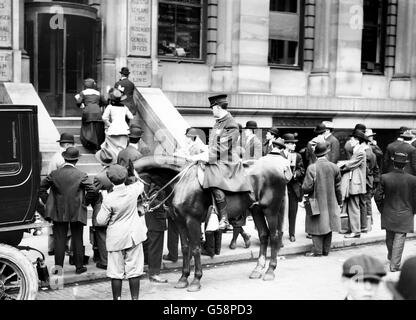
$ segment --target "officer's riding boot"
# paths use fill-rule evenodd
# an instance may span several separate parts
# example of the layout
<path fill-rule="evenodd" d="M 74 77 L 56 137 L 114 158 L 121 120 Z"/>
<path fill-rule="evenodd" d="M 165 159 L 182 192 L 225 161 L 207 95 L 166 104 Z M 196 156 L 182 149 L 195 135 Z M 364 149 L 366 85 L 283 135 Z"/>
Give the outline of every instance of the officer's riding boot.
<path fill-rule="evenodd" d="M 217 206 L 217 208 L 221 217 L 221 219 L 219 225 L 219 229 L 222 230 L 226 230 L 228 225 L 229 225 L 227 207 L 226 198 L 224 193 L 221 189 L 214 188 L 212 190 Z"/>

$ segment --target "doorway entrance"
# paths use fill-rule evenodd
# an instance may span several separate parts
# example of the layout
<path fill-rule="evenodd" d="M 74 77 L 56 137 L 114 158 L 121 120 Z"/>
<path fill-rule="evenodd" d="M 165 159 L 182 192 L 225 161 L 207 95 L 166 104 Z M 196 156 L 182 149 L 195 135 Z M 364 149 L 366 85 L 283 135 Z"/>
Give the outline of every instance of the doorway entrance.
<path fill-rule="evenodd" d="M 26 47 L 31 58 L 31 81 L 48 111 L 52 117 L 62 117 L 81 116 L 81 111 L 77 108 L 74 96 L 83 89 L 83 80 L 89 77 L 97 79 L 97 32 L 99 32 L 96 9 L 82 4 L 59 2 L 34 2 L 26 4 Z"/>

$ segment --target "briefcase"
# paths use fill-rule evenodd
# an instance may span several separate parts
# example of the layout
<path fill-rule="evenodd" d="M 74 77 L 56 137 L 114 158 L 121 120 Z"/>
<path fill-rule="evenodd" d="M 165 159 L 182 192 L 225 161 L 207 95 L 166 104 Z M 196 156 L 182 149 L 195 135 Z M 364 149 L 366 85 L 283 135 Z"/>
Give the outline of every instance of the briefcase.
<path fill-rule="evenodd" d="M 316 216 L 320 215 L 320 212 L 318 202 L 316 198 L 311 198 L 307 196 L 305 196 L 304 206 L 306 211 L 306 214 L 310 216 Z"/>

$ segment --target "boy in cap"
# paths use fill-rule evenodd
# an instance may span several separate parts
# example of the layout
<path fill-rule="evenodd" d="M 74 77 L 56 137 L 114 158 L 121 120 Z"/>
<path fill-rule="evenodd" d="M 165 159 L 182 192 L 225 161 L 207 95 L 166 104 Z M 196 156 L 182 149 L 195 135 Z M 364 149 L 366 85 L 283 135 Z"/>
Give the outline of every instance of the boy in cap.
<path fill-rule="evenodd" d="M 113 300 L 121 300 L 122 286 L 122 280 L 126 277 L 129 281 L 130 289 L 132 300 L 138 300 L 140 287 L 140 276 L 142 276 L 144 267 L 144 257 L 142 244 L 146 239 L 146 235 L 147 229 L 143 218 L 138 215 L 137 200 L 141 193 L 142 194 L 144 187 L 142 183 L 138 181 L 128 186 L 124 185 L 127 178 L 127 169 L 119 165 L 112 165 L 107 172 L 107 177 L 114 185 L 113 191 L 104 197 L 101 209 L 97 216 L 97 223 L 104 226 L 108 225 L 106 242 L 108 254 L 108 261 L 107 276 L 112 279 Z"/>
<path fill-rule="evenodd" d="M 390 271 L 394 272 L 399 271 L 407 233 L 414 233 L 414 214 L 416 211 L 416 202 L 415 198 L 416 188 L 416 177 L 404 172 L 404 168 L 408 162 L 407 154 L 396 153 L 393 158 L 393 171 L 382 176 L 378 187 L 375 194 L 375 200 L 381 215 L 381 228 L 386 230 L 386 243 L 388 251 L 388 259 L 390 262 Z"/>
<path fill-rule="evenodd" d="M 360 256 L 355 256 L 347 260 L 343 265 L 343 269 L 342 276 L 348 292 L 347 296 L 345 300 L 378 300 L 379 287 L 382 279 L 386 274 L 383 264 L 377 259 L 366 255 L 358 255 Z"/>

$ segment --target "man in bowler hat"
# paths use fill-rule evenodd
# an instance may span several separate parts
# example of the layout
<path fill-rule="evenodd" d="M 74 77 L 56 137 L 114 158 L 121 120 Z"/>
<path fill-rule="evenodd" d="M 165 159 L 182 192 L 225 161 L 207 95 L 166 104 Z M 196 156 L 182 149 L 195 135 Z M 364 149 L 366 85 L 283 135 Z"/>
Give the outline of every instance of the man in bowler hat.
<path fill-rule="evenodd" d="M 246 160 L 258 160 L 262 155 L 262 147 L 261 142 L 257 136 L 256 137 L 255 131 L 258 130 L 258 126 L 256 122 L 254 121 L 248 121 L 245 128 L 245 141 L 244 154 L 243 159 Z"/>
<path fill-rule="evenodd" d="M 393 272 L 400 271 L 401 260 L 407 234 L 414 233 L 414 215 L 416 212 L 416 177 L 405 172 L 404 169 L 408 162 L 407 154 L 400 153 L 396 153 L 392 159 L 393 165 L 393 171 L 382 176 L 380 183 L 376 191 L 375 198 L 376 203 L 381 214 L 381 228 L 386 230 L 386 242 L 388 253 L 388 259 L 390 262 L 390 270 Z"/>
<path fill-rule="evenodd" d="M 121 76 L 120 80 L 114 85 L 114 88 L 118 89 L 119 91 L 123 93 L 125 99 L 121 102 L 126 106 L 127 106 L 133 115 L 136 115 L 138 112 L 136 105 L 135 107 L 134 98 L 135 84 L 131 81 L 129 79 L 130 72 L 128 68 L 127 67 L 123 67 L 120 72 Z"/>
<path fill-rule="evenodd" d="M 289 220 L 289 232 L 290 242 L 296 242 L 295 234 L 296 220 L 298 211 L 299 203 L 303 198 L 302 184 L 305 173 L 305 169 L 303 163 L 302 156 L 295 151 L 298 140 L 296 139 L 294 134 L 286 134 L 282 137 L 287 148 L 282 153 L 285 158 L 289 160 L 291 169 L 292 171 L 293 177 L 287 186 L 288 194 L 288 200 L 289 206 L 288 210 Z"/>
<path fill-rule="evenodd" d="M 416 256 L 414 256 L 405 261 L 398 281 L 396 282 L 392 281 L 388 281 L 386 284 L 392 295 L 393 300 L 416 300 Z"/>
<path fill-rule="evenodd" d="M 84 255 L 83 238 L 83 229 L 87 224 L 87 205 L 91 203 L 95 196 L 94 190 L 90 182 L 86 173 L 82 172 L 75 167 L 80 157 L 79 151 L 75 148 L 71 147 L 62 153 L 65 163 L 62 168 L 53 172 L 42 181 L 40 188 L 39 195 L 42 201 L 47 204 L 46 208 L 45 217 L 46 221 L 53 221 L 53 228 L 55 247 L 55 265 L 63 268 L 65 253 L 65 248 L 68 226 L 71 230 L 75 264 L 77 275 L 86 272 L 87 268 L 83 266 Z"/>
<path fill-rule="evenodd" d="M 268 130 L 266 134 L 266 140 L 264 144 L 263 145 L 263 156 L 265 156 L 270 153 L 273 149 L 273 141 L 278 138 L 279 138 L 279 132 L 278 128 L 272 128 Z"/>

